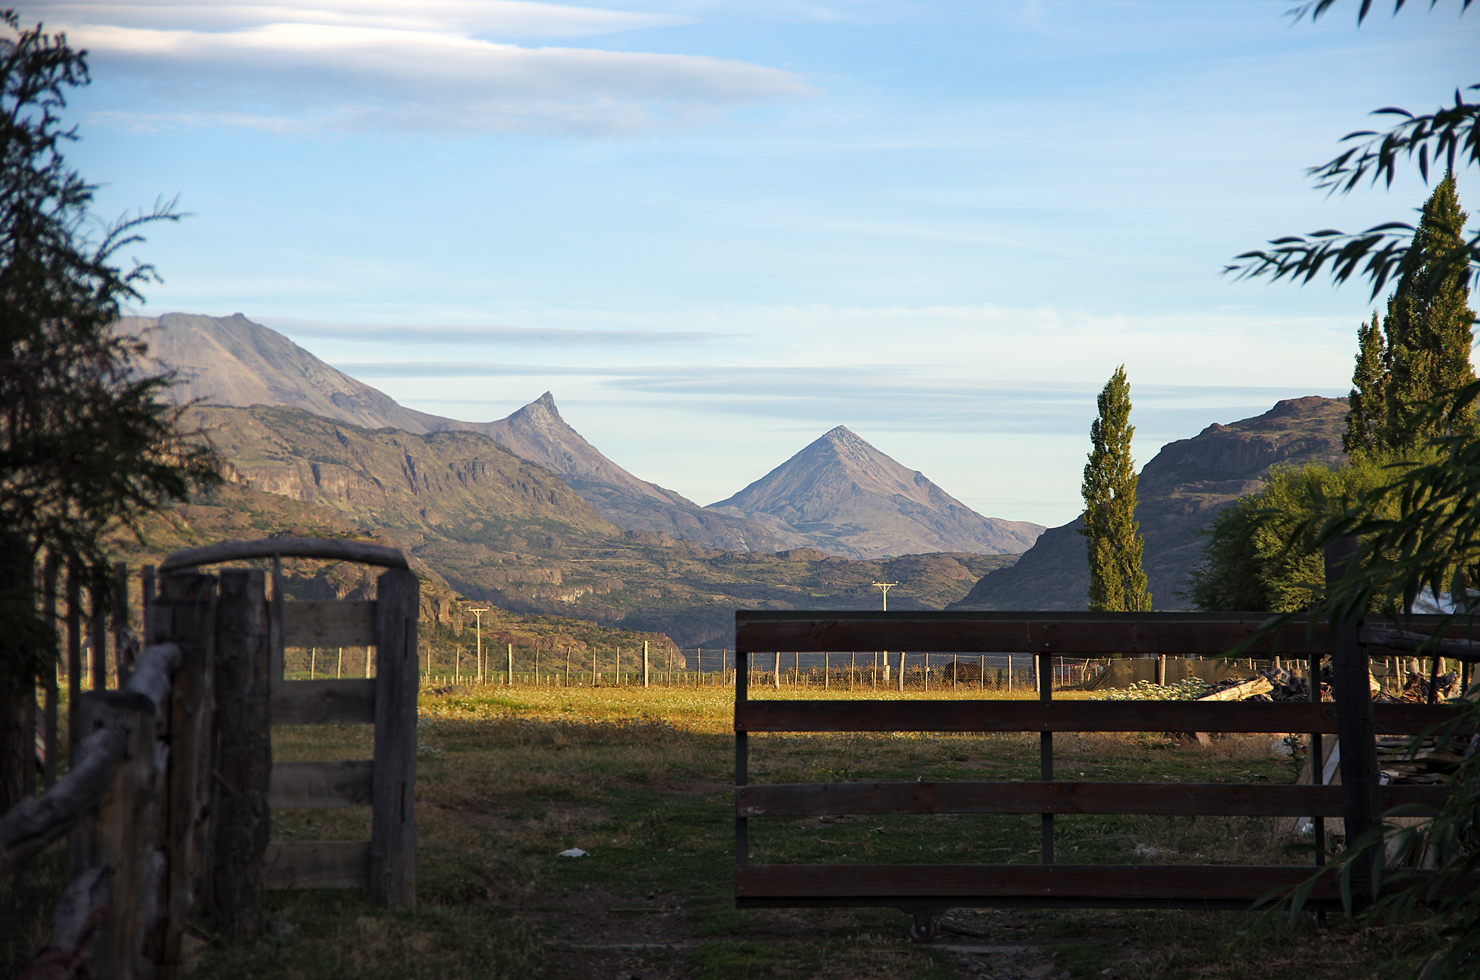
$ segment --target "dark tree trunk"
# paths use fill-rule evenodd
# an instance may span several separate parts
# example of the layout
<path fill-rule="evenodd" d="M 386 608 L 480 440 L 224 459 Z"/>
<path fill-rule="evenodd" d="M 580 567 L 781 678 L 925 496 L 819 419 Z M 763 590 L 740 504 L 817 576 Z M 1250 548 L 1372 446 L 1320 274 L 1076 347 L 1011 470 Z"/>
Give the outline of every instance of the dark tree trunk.
<path fill-rule="evenodd" d="M 34 599 L 34 561 L 23 539 L 11 534 L 0 534 L 0 813 L 10 809 L 25 797 L 28 785 L 34 789 L 34 690 L 36 655 L 32 645 L 36 639 Z"/>

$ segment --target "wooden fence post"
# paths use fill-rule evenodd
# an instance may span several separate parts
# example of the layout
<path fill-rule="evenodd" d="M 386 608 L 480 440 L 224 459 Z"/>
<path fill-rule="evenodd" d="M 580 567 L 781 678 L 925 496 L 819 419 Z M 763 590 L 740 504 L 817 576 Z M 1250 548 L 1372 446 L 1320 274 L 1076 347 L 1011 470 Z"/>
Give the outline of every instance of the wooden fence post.
<path fill-rule="evenodd" d="M 82 737 L 80 706 L 81 692 L 81 587 L 80 573 L 75 560 L 68 560 L 66 590 L 66 665 L 68 692 L 69 755 L 75 751 Z M 84 869 L 73 868 L 74 875 Z"/>
<path fill-rule="evenodd" d="M 80 821 L 73 847 L 73 859 L 82 872 L 98 867 L 104 876 L 110 911 L 88 942 L 90 968 L 98 980 L 132 980 L 139 972 L 139 959 L 144 955 L 146 937 L 158 914 L 159 870 L 155 848 L 161 780 L 166 754 L 158 740 L 155 706 L 147 696 L 133 692 L 95 691 L 84 694 L 77 709 L 84 736 L 100 728 L 118 727 L 126 733 L 127 748 L 96 811 Z"/>
<path fill-rule="evenodd" d="M 217 705 L 214 722 L 209 844 L 205 858 L 202 904 L 211 929 L 222 936 L 252 939 L 262 934 L 269 824 L 268 795 L 271 771 L 271 625 L 265 591 L 265 573 L 259 570 L 230 569 L 221 571 L 214 658 Z"/>
<path fill-rule="evenodd" d="M 181 944 L 189 918 L 201 857 L 205 852 L 205 817 L 210 796 L 211 749 L 210 738 L 214 705 L 213 662 L 217 584 L 215 576 L 185 572 L 160 575 L 157 595 L 148 615 L 151 642 L 175 642 L 182 653 L 166 715 L 169 764 L 160 830 L 160 845 L 169 859 L 160 896 L 161 918 L 148 947 L 158 980 L 172 980 L 178 976 Z"/>
<path fill-rule="evenodd" d="M 1379 771 L 1376 758 L 1375 729 L 1369 684 L 1370 664 L 1365 649 L 1358 642 L 1359 618 L 1331 622 L 1334 693 L 1336 704 L 1345 830 L 1348 845 L 1380 825 Z M 1354 536 L 1346 535 L 1325 545 L 1326 580 L 1329 586 L 1343 577 L 1360 544 Z M 1371 848 L 1372 861 L 1360 860 L 1352 865 L 1352 896 L 1358 907 L 1368 904 L 1373 897 L 1374 865 L 1383 859 L 1385 849 L 1380 845 Z"/>
<path fill-rule="evenodd" d="M 124 687 L 133 668 L 135 658 L 139 651 L 127 642 L 124 631 L 129 628 L 128 585 L 129 572 L 127 562 L 116 562 L 113 567 L 113 593 L 111 615 L 111 631 L 113 636 L 114 658 L 118 688 Z"/>
<path fill-rule="evenodd" d="M 47 664 L 44 678 L 45 703 L 44 712 L 45 721 L 43 787 L 49 790 L 56 782 L 59 750 L 58 725 L 58 710 L 59 694 L 56 663 Z M 54 624 L 56 611 L 56 591 L 58 576 L 58 559 L 55 552 L 48 550 L 43 567 L 43 615 L 46 622 Z"/>
<path fill-rule="evenodd" d="M 378 665 L 375 698 L 374 758 L 372 780 L 373 809 L 369 867 L 371 899 L 379 905 L 411 908 L 415 906 L 415 791 L 416 769 L 417 627 L 419 608 L 419 581 L 413 573 L 400 569 L 390 569 L 378 579 L 375 631 Z"/>

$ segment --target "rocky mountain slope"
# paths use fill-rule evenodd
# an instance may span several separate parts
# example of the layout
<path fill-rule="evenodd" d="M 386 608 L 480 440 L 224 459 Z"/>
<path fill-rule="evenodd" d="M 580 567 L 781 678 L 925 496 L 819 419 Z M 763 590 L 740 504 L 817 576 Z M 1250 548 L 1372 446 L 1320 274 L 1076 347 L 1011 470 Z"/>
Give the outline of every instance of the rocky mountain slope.
<path fill-rule="evenodd" d="M 661 532 L 713 548 L 741 551 L 776 551 L 803 545 L 803 537 L 771 529 L 742 516 L 722 514 L 702 508 L 678 493 L 640 479 L 606 458 L 561 418 L 550 391 L 504 419 L 479 425 L 459 424 L 488 435 L 515 454 L 554 471 L 606 519 L 626 529 Z"/>
<path fill-rule="evenodd" d="M 983 517 L 939 488 L 918 471 L 909 470 L 843 426 L 838 426 L 732 497 L 711 505 L 708 509 L 771 522 L 785 532 L 802 536 L 809 546 L 834 554 L 861 559 L 931 552 L 1018 553 L 1031 546 L 1043 529 L 1041 525 Z"/>
<path fill-rule="evenodd" d="M 489 435 L 518 456 L 558 474 L 605 519 L 627 529 L 662 532 L 717 549 L 774 551 L 804 544 L 802 536 L 778 533 L 746 518 L 706 510 L 677 493 L 642 480 L 604 457 L 561 418 L 550 393 L 500 421 L 477 423 L 449 419 L 405 408 L 383 393 L 336 370 L 280 334 L 239 314 L 222 318 L 171 312 L 156 318 L 124 317 L 118 328 L 146 338 L 153 361 L 178 372 L 177 400 L 237 407 L 257 405 L 286 406 L 366 428 L 396 428 L 412 434 L 459 431 Z"/>
<path fill-rule="evenodd" d="M 567 616 L 638 630 L 665 633 L 681 645 L 731 646 L 734 608 L 874 609 L 880 601 L 873 581 L 900 581 L 889 597 L 895 609 L 938 609 L 962 597 L 983 574 L 1016 560 L 1014 555 L 945 554 L 917 555 L 886 561 L 851 561 L 808 548 L 767 554 L 708 549 L 663 533 L 625 530 L 608 522 L 552 472 L 519 458 L 482 433 L 454 431 L 417 434 L 391 429 L 367 429 L 290 408 L 259 405 L 251 408 L 197 407 L 187 413 L 186 422 L 204 427 L 231 463 L 228 485 L 202 494 L 152 527 L 149 557 L 155 560 L 177 547 L 217 540 L 293 533 L 376 538 L 404 549 L 430 581 L 444 583 L 433 618 L 450 621 L 457 596 L 517 612 Z"/>
<path fill-rule="evenodd" d="M 1200 562 L 1205 539 L 1200 532 L 1210 525 L 1217 512 L 1238 497 L 1258 491 L 1272 466 L 1335 465 L 1345 460 L 1340 443 L 1347 409 L 1346 400 L 1310 396 L 1281 401 L 1265 414 L 1226 425 L 1214 423 L 1194 437 L 1167 444 L 1140 472 L 1137 515 L 1144 539 L 1143 563 L 1156 609 L 1175 609 L 1188 607 L 1175 593 L 1186 590 L 1187 571 Z M 953 609 L 984 610 L 1084 610 L 1087 606 L 1088 574 L 1081 518 L 1045 532 L 1015 565 L 987 574 Z"/>

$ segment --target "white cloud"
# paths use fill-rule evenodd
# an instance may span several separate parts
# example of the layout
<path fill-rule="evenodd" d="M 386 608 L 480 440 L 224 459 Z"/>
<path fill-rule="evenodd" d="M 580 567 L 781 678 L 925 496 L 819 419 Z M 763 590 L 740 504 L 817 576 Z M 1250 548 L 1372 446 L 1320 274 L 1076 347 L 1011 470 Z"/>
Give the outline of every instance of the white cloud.
<path fill-rule="evenodd" d="M 126 74 L 147 83 L 151 104 L 99 110 L 99 117 L 138 127 L 211 124 L 285 131 L 379 128 L 464 132 L 534 131 L 616 133 L 640 131 L 661 124 L 692 123 L 741 106 L 789 102 L 815 94 L 798 74 L 762 65 L 707 56 L 513 44 L 514 37 L 568 37 L 673 25 L 681 18 L 526 2 L 396 4 L 320 1 L 300 7 L 262 4 L 60 4 L 46 9 L 49 28 L 65 30 L 73 44 L 87 49 L 109 75 Z"/>

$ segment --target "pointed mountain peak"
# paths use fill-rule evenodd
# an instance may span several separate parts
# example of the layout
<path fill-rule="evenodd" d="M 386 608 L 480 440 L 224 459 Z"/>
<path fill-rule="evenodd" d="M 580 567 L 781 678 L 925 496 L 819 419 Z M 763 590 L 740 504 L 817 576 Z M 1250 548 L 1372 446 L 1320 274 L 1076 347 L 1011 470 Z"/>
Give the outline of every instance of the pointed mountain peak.
<path fill-rule="evenodd" d="M 941 551 L 1005 552 L 1030 547 L 1042 527 L 981 517 L 916 471 L 906 468 L 844 426 L 836 426 L 747 488 L 711 507 L 733 508 L 755 520 L 774 519 L 807 538 L 809 543 L 830 553 L 862 558 Z"/>
<path fill-rule="evenodd" d="M 510 415 L 506 421 L 513 423 L 521 421 L 537 423 L 566 425 L 557 408 L 551 391 L 547 391 L 534 401 L 520 408 Z"/>

